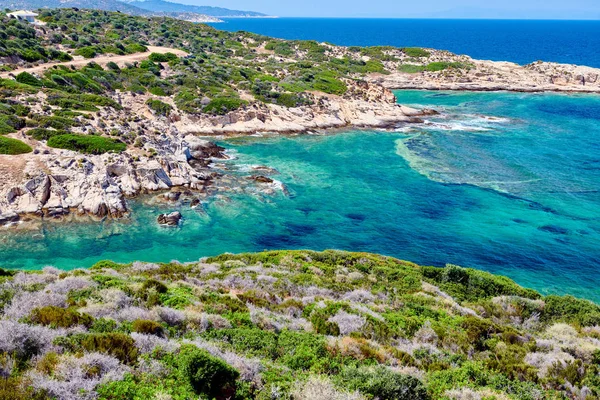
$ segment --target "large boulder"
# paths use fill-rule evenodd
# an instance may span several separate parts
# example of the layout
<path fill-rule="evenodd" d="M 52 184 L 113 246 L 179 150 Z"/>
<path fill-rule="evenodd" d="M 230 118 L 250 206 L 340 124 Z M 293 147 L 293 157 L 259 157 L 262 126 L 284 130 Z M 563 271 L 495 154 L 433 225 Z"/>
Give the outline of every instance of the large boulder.
<path fill-rule="evenodd" d="M 176 211 L 168 214 L 160 214 L 157 219 L 157 221 L 160 225 L 173 226 L 177 226 L 182 218 L 182 216 L 180 212 Z"/>

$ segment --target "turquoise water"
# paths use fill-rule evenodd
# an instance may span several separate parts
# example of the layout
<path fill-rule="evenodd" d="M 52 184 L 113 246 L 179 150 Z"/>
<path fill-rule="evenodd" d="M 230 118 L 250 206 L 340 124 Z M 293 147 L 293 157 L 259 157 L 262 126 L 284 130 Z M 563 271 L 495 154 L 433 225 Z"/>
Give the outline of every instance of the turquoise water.
<path fill-rule="evenodd" d="M 0 231 L 1 266 L 39 268 L 47 264 L 65 268 L 86 267 L 103 258 L 118 261 L 192 261 L 204 256 L 230 252 L 308 248 L 318 250 L 330 248 L 376 252 L 430 265 L 458 264 L 507 275 L 522 284 L 549 293 L 568 293 L 600 301 L 600 192 L 600 97 L 583 95 L 427 92 L 409 91 L 398 93 L 400 103 L 433 106 L 443 112 L 423 125 L 401 126 L 396 132 L 362 131 L 297 136 L 236 138 L 222 143 L 234 158 L 226 162 L 224 172 L 236 176 L 251 175 L 251 166 L 264 165 L 277 169 L 280 174 L 271 176 L 286 185 L 287 193 L 266 194 L 251 185 L 238 192 L 225 191 L 206 201 L 202 212 L 181 206 L 185 221 L 179 229 L 159 228 L 154 221 L 158 212 L 175 209 L 133 203 L 134 214 L 129 220 L 99 224 L 45 224 L 42 231 L 15 234 L 14 229 Z"/>

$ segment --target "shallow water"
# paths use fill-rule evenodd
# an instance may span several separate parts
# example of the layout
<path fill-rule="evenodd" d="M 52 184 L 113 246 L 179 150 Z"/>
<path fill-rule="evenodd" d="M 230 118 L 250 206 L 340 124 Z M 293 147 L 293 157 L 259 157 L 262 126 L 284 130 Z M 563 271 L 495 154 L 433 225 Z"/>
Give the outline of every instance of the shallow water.
<path fill-rule="evenodd" d="M 164 208 L 133 203 L 133 216 L 126 221 L 97 224 L 45 224 L 41 232 L 15 234 L 13 229 L 0 231 L 1 266 L 35 268 L 50 264 L 65 268 L 86 267 L 103 258 L 118 261 L 192 261 L 204 256 L 230 252 L 308 248 L 318 250 L 331 248 L 382 253 L 428 265 L 458 264 L 507 275 L 524 285 L 549 293 L 568 293 L 600 301 L 600 192 L 600 96 L 581 95 L 420 92 L 397 92 L 400 103 L 433 106 L 444 112 L 423 125 L 401 126 L 397 132 L 358 131 L 321 135 L 237 138 L 223 143 L 235 158 L 226 162 L 234 175 L 250 175 L 252 166 L 267 165 L 280 171 L 272 177 L 284 183 L 290 194 L 267 195 L 248 187 L 238 193 L 223 193 L 205 202 L 202 212 L 181 206 L 185 219 L 181 228 L 169 229 L 155 225 L 157 213 L 177 207 Z"/>

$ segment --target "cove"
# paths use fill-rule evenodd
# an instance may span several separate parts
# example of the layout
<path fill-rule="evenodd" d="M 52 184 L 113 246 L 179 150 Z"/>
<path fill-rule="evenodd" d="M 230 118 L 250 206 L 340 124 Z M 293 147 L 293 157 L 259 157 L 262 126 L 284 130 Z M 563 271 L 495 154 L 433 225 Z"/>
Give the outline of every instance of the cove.
<path fill-rule="evenodd" d="M 401 126 L 395 132 L 355 131 L 311 135 L 237 138 L 220 142 L 233 157 L 225 163 L 231 174 L 250 175 L 253 166 L 264 165 L 280 172 L 270 177 L 283 183 L 287 190 L 268 195 L 251 186 L 216 194 L 195 211 L 186 205 L 159 206 L 137 201 L 130 202 L 133 212 L 130 219 L 91 224 L 45 222 L 39 230 L 23 233 L 7 227 L 0 230 L 0 267 L 38 269 L 48 264 L 67 269 L 87 267 L 104 258 L 119 262 L 144 261 L 189 261 L 226 252 L 258 251 L 268 249 L 336 249 L 375 252 L 428 265 L 456 264 L 506 275 L 523 285 L 548 293 L 570 294 L 600 301 L 600 208 L 600 96 L 585 95 L 397 91 L 399 103 L 435 107 L 443 112 L 422 125 Z M 158 226 L 155 221 L 158 213 L 179 209 L 185 218 L 182 227 L 171 229 Z"/>

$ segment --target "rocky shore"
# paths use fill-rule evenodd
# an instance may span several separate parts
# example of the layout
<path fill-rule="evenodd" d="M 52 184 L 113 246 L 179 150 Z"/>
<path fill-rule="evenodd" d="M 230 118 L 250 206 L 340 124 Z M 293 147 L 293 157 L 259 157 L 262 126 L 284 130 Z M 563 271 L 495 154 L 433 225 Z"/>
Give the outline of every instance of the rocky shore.
<path fill-rule="evenodd" d="M 600 69 L 583 66 L 545 62 L 537 62 L 524 66 L 509 62 L 503 62 L 476 60 L 466 56 L 459 56 L 447 54 L 438 54 L 438 62 L 454 64 L 463 67 L 451 67 L 440 71 L 396 72 L 388 75 L 378 74 L 371 74 L 367 79 L 372 83 L 379 84 L 389 89 L 449 90 L 468 91 L 505 91 L 528 92 L 559 92 L 582 93 L 600 93 Z"/>
<path fill-rule="evenodd" d="M 345 97 L 314 92 L 312 105 L 295 108 L 288 108 L 272 104 L 255 103 L 223 116 L 196 116 L 180 112 L 174 103 L 169 104 L 176 110 L 167 117 L 157 117 L 148 109 L 147 102 L 151 95 L 114 95 L 125 108 L 119 111 L 106 108 L 99 112 L 86 129 L 95 129 L 100 125 L 113 125 L 118 129 L 144 132 L 138 138 L 138 146 L 131 146 L 121 154 L 85 155 L 72 151 L 49 148 L 42 142 L 32 140 L 23 132 L 9 135 L 29 143 L 34 149 L 34 154 L 0 156 L 0 167 L 5 178 L 0 184 L 0 225 L 11 224 L 43 218 L 59 219 L 68 216 L 89 216 L 97 219 L 108 218 L 120 218 L 128 215 L 129 210 L 126 199 L 143 194 L 175 190 L 187 191 L 198 196 L 205 196 L 222 177 L 211 165 L 213 161 L 227 158 L 224 148 L 199 137 L 245 135 L 260 133 L 284 134 L 349 127 L 390 128 L 400 123 L 420 123 L 420 117 L 435 112 L 431 110 L 417 110 L 397 104 L 393 93 L 379 85 L 362 82 L 351 84 L 351 90 Z M 270 178 L 255 174 L 247 178 L 256 184 L 274 184 Z M 123 114 L 136 116 L 133 120 L 121 126 Z"/>

